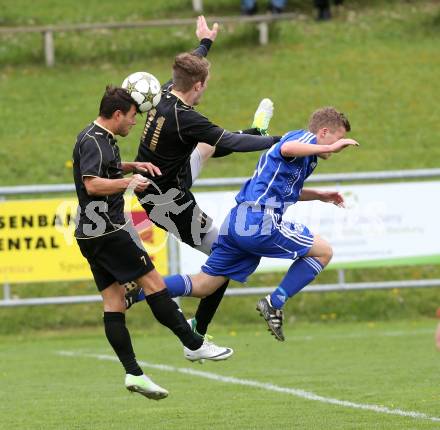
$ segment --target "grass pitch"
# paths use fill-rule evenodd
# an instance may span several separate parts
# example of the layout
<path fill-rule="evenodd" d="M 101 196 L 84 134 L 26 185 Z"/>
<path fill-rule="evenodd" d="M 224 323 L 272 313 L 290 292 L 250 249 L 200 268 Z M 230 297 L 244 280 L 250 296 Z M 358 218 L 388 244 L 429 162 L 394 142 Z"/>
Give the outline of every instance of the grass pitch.
<path fill-rule="evenodd" d="M 212 66 L 212 78 L 199 110 L 213 121 L 231 130 L 248 127 L 260 98 L 271 97 L 276 105 L 270 130 L 273 135 L 304 127 L 311 112 L 320 106 L 333 105 L 348 114 L 353 128 L 352 136 L 359 140 L 361 148 L 341 154 L 318 166 L 318 173 L 365 171 L 438 167 L 440 148 L 436 143 L 439 132 L 439 105 L 433 94 L 440 94 L 439 18 L 437 1 L 382 2 L 380 6 L 360 9 L 348 1 L 346 14 L 326 24 L 315 23 L 311 14 L 303 20 L 276 24 L 271 31 L 271 43 L 263 47 L 257 45 L 254 30 L 249 26 L 223 27 L 209 55 Z M 96 118 L 99 101 L 107 83 L 120 83 L 130 72 L 147 69 L 164 82 L 170 77 L 174 54 L 195 48 L 194 27 L 183 28 L 62 34 L 56 35 L 57 66 L 49 70 L 42 64 L 41 35 L 4 36 L 0 38 L 0 89 L 2 108 L 2 125 L 0 129 L 0 157 L 8 168 L 0 170 L 0 184 L 5 185 L 72 182 L 70 159 L 76 135 L 88 123 Z M 101 17 L 116 18 L 94 0 L 83 7 L 68 8 L 67 4 L 45 0 L 36 8 L 31 0 L 22 0 L 6 5 L 5 14 L 7 24 L 23 23 L 19 17 L 38 8 L 37 22 L 53 22 L 63 16 L 63 22 L 74 22 Z M 205 177 L 251 176 L 259 154 L 236 154 L 210 162 L 204 172 Z M 123 159 L 132 160 L 136 154 L 143 119 L 139 117 L 139 124 L 126 139 L 119 140 Z M 163 16 L 182 2 L 168 0 L 160 10 L 151 10 L 150 16 Z M 238 0 L 209 3 L 230 4 L 233 10 L 238 8 Z M 121 10 L 119 1 L 112 0 L 113 11 Z M 191 8 L 189 0 L 179 14 Z M 125 11 L 139 9 L 128 6 Z M 163 3 L 148 1 L 148 5 Z M 123 13 L 119 19 L 129 19 Z"/>
<path fill-rule="evenodd" d="M 145 372 L 170 391 L 170 397 L 157 403 L 127 392 L 123 386 L 123 373 L 119 362 L 96 359 L 97 354 L 114 358 L 101 329 L 0 336 L 0 429 L 63 429 L 238 429 L 440 429 L 439 384 L 439 354 L 433 347 L 434 320 L 370 323 L 329 322 L 286 326 L 286 343 L 277 343 L 264 330 L 263 324 L 241 324 L 247 315 L 236 300 L 235 319 L 223 318 L 223 327 L 213 326 L 216 343 L 231 345 L 237 353 L 225 363 L 192 364 L 184 360 L 178 342 L 156 323 L 132 334 L 139 361 L 169 366 L 166 370 L 144 365 Z M 277 133 L 303 126 L 311 110 L 330 103 L 347 112 L 353 124 L 353 135 L 363 143 L 360 150 L 343 154 L 320 166 L 320 173 L 329 172 L 438 167 L 439 103 L 433 95 L 439 93 L 439 17 L 437 1 L 371 1 L 372 8 L 350 8 L 363 2 L 347 1 L 346 15 L 325 25 L 316 24 L 312 18 L 275 26 L 269 47 L 256 46 L 256 32 L 249 28 L 224 27 L 209 57 L 213 65 L 213 76 L 200 112 L 229 129 L 246 127 L 260 98 L 271 96 L 277 107 L 270 131 Z M 193 28 L 164 30 L 56 35 L 57 66 L 49 71 L 42 63 L 41 35 L 0 38 L 0 86 L 2 117 L 0 132 L 0 155 L 6 168 L 0 172 L 0 185 L 71 182 L 69 163 L 76 133 L 95 117 L 98 102 L 106 82 L 118 83 L 131 71 L 147 69 L 163 80 L 169 77 L 173 54 L 194 47 Z M 151 17 L 188 16 L 190 0 L 144 1 L 145 14 L 133 15 L 141 6 L 132 0 L 121 9 L 119 0 L 65 2 L 20 0 L 5 3 L 0 25 L 14 25 L 105 20 L 144 19 Z M 334 315 L 383 315 L 417 301 L 418 291 L 408 296 L 396 292 L 379 307 L 365 295 L 356 295 L 357 300 L 318 298 L 305 295 L 297 303 L 313 315 L 316 300 L 316 319 Z M 43 321 L 51 326 L 86 323 L 99 312 L 96 306 L 32 309 L 6 310 L 1 312 L 3 331 L 17 331 L 15 325 L 40 327 Z M 216 159 L 206 170 L 205 176 L 249 176 L 259 155 L 249 154 Z M 237 13 L 238 0 L 206 1 L 208 14 Z M 142 120 L 129 138 L 120 141 L 125 159 L 134 158 Z M 205 374 L 183 373 L 182 368 L 215 374 L 210 380 Z M 420 304 L 426 307 L 437 301 L 434 297 Z M 61 350 L 77 355 L 58 355 Z M 334 303 L 342 303 L 336 313 Z"/>
<path fill-rule="evenodd" d="M 161 327 L 155 326 L 147 331 L 133 333 L 133 340 L 138 359 L 153 364 L 143 366 L 146 373 L 170 391 L 169 398 L 156 402 L 127 392 L 123 386 L 123 371 L 109 347 L 101 330 L 55 332 L 21 337 L 3 336 L 1 353 L 0 429 L 167 429 L 261 429 L 274 427 L 284 429 L 427 429 L 440 428 L 438 352 L 434 349 L 433 334 L 436 325 L 432 319 L 409 322 L 371 324 L 361 323 L 300 324 L 286 329 L 287 342 L 279 343 L 266 333 L 262 323 L 245 329 L 232 325 L 213 328 L 217 343 L 232 346 L 236 353 L 229 361 L 217 363 L 193 364 L 184 360 L 178 342 Z M 64 351 L 75 355 L 59 355 Z"/>

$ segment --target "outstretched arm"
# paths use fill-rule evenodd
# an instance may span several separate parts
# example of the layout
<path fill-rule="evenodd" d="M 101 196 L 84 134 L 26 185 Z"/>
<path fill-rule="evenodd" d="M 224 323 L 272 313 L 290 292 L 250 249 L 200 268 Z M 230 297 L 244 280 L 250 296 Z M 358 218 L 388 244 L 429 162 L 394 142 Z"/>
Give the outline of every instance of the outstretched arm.
<path fill-rule="evenodd" d="M 325 202 L 332 203 L 337 206 L 341 207 L 345 207 L 344 204 L 344 199 L 342 195 L 338 192 L 334 191 L 326 191 L 310 189 L 302 189 L 299 199 L 301 201 L 308 201 L 317 200 Z"/>
<path fill-rule="evenodd" d="M 221 148 L 220 151 L 229 150 L 233 152 L 248 152 L 259 151 L 264 150 L 269 148 L 280 140 L 281 136 L 264 136 L 245 134 L 233 133 L 225 131 L 216 146 Z"/>
<path fill-rule="evenodd" d="M 272 136 L 273 142 L 271 145 L 262 147 L 262 143 L 257 141 L 255 147 L 255 142 L 251 141 L 245 142 L 245 144 L 241 143 L 236 147 L 233 148 L 224 146 L 222 140 L 216 145 L 214 155 L 213 153 L 213 158 L 218 158 L 226 156 L 231 154 L 235 152 L 250 152 L 259 151 L 267 149 L 274 144 L 278 142 L 282 138 L 279 136 Z M 254 128 L 236 132 L 233 134 L 243 134 L 257 136 L 261 136 L 261 133 L 258 129 Z M 241 150 L 236 148 L 240 148 L 241 146 Z"/>
<path fill-rule="evenodd" d="M 197 20 L 196 31 L 196 35 L 201 45 L 192 52 L 196 54 L 202 56 L 207 56 L 209 49 L 213 42 L 216 38 L 218 33 L 218 24 L 216 23 L 213 24 L 212 29 L 209 28 L 205 19 L 204 16 L 199 16 Z"/>
<path fill-rule="evenodd" d="M 345 148 L 351 146 L 359 146 L 358 142 L 352 139 L 340 139 L 334 143 L 330 145 L 308 144 L 303 143 L 296 140 L 288 141 L 284 142 L 281 147 L 281 154 L 286 157 L 304 157 L 314 155 L 336 153 L 341 151 Z"/>
<path fill-rule="evenodd" d="M 210 48 L 217 36 L 219 27 L 217 23 L 214 23 L 211 30 L 208 26 L 206 20 L 203 15 L 197 18 L 196 29 L 196 36 L 200 43 L 198 47 L 193 51 L 193 54 L 203 57 L 207 56 Z M 163 89 L 167 89 L 172 83 L 172 79 L 171 79 L 161 86 Z"/>
<path fill-rule="evenodd" d="M 199 15 L 197 19 L 196 30 L 196 34 L 197 38 L 201 41 L 201 40 L 206 38 L 212 40 L 210 41 L 214 41 L 216 38 L 218 33 L 218 29 L 219 29 L 218 23 L 214 23 L 212 29 L 209 29 L 205 18 L 202 14 L 200 17 Z"/>

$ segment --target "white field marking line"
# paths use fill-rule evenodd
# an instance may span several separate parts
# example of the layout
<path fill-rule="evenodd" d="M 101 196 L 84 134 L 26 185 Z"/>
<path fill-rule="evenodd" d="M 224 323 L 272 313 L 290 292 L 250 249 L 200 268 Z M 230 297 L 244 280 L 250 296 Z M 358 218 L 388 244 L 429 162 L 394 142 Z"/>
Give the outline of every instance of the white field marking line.
<path fill-rule="evenodd" d="M 422 329 L 407 331 L 384 331 L 386 332 L 377 331 L 377 332 L 373 329 L 368 329 L 368 331 L 348 334 L 335 334 L 325 335 L 311 336 L 307 335 L 303 336 L 289 336 L 289 341 L 307 341 L 325 339 L 354 339 L 358 338 L 375 337 L 385 337 L 418 336 L 422 334 L 432 334 L 434 337 L 435 328 L 431 329 Z"/>
<path fill-rule="evenodd" d="M 427 420 L 436 422 L 440 422 L 440 417 L 431 416 L 424 413 L 413 411 L 406 411 L 399 409 L 393 409 L 383 406 L 368 404 L 363 404 L 321 396 L 314 393 L 299 389 L 283 387 L 269 383 L 264 383 L 258 381 L 220 375 L 210 372 L 194 370 L 189 368 L 181 368 L 168 365 L 158 364 L 154 364 L 143 361 L 138 361 L 139 364 L 148 368 L 171 372 L 175 372 L 208 379 L 220 382 L 257 388 L 270 391 L 291 395 L 305 399 L 350 408 L 366 410 L 373 412 Z M 118 361 L 118 357 L 101 354 L 94 354 L 71 351 L 57 351 L 57 355 L 73 357 L 95 358 L 99 360 Z"/>

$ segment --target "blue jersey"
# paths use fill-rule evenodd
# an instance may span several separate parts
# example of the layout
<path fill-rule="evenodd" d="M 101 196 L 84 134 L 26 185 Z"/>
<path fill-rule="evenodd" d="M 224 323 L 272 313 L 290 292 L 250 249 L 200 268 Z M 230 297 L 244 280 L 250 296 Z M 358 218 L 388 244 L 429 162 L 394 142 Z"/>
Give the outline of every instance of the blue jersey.
<path fill-rule="evenodd" d="M 263 154 L 262 153 L 253 176 L 244 185 L 236 197 L 237 204 L 246 202 L 253 205 L 261 205 L 261 206 L 274 209 L 274 211 L 282 213 L 286 210 L 288 206 L 297 202 L 299 198 L 305 180 L 313 171 L 317 164 L 317 159 L 316 155 L 303 157 L 295 157 L 289 158 L 281 155 L 281 147 L 284 142 L 295 140 L 307 144 L 317 144 L 317 137 L 311 132 L 304 130 L 297 130 L 286 133 L 279 142 Z"/>

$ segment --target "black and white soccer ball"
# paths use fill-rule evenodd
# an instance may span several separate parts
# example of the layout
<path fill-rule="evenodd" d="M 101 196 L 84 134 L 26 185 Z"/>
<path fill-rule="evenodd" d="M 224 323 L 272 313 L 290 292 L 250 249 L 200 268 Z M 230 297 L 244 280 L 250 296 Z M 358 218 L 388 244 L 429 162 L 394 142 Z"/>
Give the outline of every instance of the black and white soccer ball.
<path fill-rule="evenodd" d="M 140 111 L 142 112 L 146 112 L 157 106 L 161 98 L 161 85 L 157 78 L 151 74 L 146 72 L 136 72 L 131 74 L 126 78 L 124 80 L 122 84 L 122 88 L 126 89 L 137 104 Z"/>

